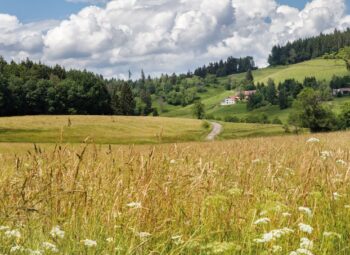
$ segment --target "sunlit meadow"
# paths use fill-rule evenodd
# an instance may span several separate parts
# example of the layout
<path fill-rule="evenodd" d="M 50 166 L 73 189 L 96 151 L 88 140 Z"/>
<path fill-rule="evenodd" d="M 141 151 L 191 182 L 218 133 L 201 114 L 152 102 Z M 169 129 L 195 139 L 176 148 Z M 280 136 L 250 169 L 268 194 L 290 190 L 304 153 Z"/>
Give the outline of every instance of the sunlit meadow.
<path fill-rule="evenodd" d="M 0 199 L 0 254 L 207 254 L 350 254 L 350 236 L 350 133 L 335 133 L 316 136 L 312 138 L 309 134 L 304 136 L 248 139 L 208 143 L 195 143 L 149 146 L 97 146 L 90 144 L 35 148 L 26 153 L 5 153 L 1 154 Z"/>

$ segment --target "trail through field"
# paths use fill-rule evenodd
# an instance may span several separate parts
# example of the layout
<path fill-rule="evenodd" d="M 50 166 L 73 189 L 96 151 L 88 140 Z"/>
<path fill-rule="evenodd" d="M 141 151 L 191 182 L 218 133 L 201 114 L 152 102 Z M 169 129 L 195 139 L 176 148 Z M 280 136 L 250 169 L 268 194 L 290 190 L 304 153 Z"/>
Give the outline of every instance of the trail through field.
<path fill-rule="evenodd" d="M 213 128 L 211 132 L 207 137 L 206 140 L 210 141 L 214 141 L 217 136 L 222 132 L 222 125 L 218 123 L 214 122 L 212 122 Z"/>

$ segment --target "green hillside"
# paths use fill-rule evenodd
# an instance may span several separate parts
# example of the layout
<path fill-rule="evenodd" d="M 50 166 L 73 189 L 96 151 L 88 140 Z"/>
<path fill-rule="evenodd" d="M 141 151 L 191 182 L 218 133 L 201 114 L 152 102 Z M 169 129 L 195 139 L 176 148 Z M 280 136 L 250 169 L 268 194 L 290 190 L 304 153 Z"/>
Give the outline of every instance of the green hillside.
<path fill-rule="evenodd" d="M 253 71 L 255 82 L 262 82 L 266 83 L 269 78 L 273 79 L 277 83 L 278 83 L 287 79 L 295 79 L 301 82 L 307 77 L 315 76 L 317 80 L 323 80 L 330 81 L 333 75 L 340 76 L 348 75 L 344 62 L 341 60 L 334 60 L 316 59 L 293 65 L 272 67 L 265 68 Z M 230 80 L 243 80 L 246 74 L 244 73 L 218 79 L 219 85 L 215 88 L 210 88 L 207 93 L 201 94 L 200 95 L 202 101 L 205 105 L 207 114 L 219 119 L 223 119 L 228 116 L 235 116 L 241 118 L 251 115 L 258 115 L 264 113 L 268 115 L 270 119 L 277 117 L 284 122 L 287 120 L 288 116 L 292 109 L 280 110 L 278 106 L 268 106 L 249 112 L 247 111 L 245 103 L 238 103 L 237 105 L 229 106 L 221 106 L 220 103 L 224 98 L 235 94 L 238 92 L 225 90 L 224 85 L 226 83 Z M 192 118 L 192 104 L 185 107 L 167 105 L 169 106 L 165 106 L 165 112 L 161 115 L 171 117 L 181 117 Z M 350 96 L 349 98 L 336 99 L 330 103 L 338 111 L 343 103 L 350 101 Z"/>

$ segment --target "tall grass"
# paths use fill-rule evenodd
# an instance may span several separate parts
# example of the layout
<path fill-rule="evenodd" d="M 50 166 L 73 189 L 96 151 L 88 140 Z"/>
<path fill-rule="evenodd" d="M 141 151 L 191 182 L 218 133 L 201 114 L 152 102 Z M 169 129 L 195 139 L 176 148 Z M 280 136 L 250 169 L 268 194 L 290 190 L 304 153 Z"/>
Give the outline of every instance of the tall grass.
<path fill-rule="evenodd" d="M 320 142 L 307 142 L 308 136 L 250 139 L 221 142 L 162 145 L 158 146 L 102 147 L 87 144 L 76 147 L 60 145 L 51 150 L 36 148 L 27 153 L 18 155 L 1 154 L 0 202 L 0 253 L 7 254 L 225 254 L 291 254 L 336 254 L 349 254 L 350 208 L 349 133 L 319 135 Z M 304 227 L 313 229 L 310 233 L 303 232 Z"/>

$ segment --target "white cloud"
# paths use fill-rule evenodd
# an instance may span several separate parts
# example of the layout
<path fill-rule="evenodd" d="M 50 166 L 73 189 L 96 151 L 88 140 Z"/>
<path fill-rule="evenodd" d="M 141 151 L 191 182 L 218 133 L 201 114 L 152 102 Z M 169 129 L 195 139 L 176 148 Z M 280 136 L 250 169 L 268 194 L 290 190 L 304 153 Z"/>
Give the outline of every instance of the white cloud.
<path fill-rule="evenodd" d="M 29 24 L 21 24 L 16 17 L 0 13 L 0 55 L 7 51 L 7 57 L 18 56 L 31 56 L 51 64 L 58 63 L 77 68 L 87 68 L 111 76 L 126 73 L 129 68 L 136 73 L 143 67 L 148 73 L 174 72 L 183 72 L 208 62 L 233 55 L 238 57 L 249 55 L 254 56 L 258 65 L 266 65 L 267 58 L 273 45 L 279 43 L 283 44 L 287 41 L 331 31 L 335 28 L 344 29 L 350 25 L 350 17 L 346 15 L 345 0 L 314 0 L 307 4 L 303 10 L 284 5 L 280 5 L 274 0 L 112 0 L 66 0 L 72 2 L 107 3 L 101 7 L 94 6 L 86 7 L 66 20 L 59 22 L 44 22 Z"/>

